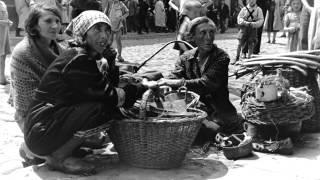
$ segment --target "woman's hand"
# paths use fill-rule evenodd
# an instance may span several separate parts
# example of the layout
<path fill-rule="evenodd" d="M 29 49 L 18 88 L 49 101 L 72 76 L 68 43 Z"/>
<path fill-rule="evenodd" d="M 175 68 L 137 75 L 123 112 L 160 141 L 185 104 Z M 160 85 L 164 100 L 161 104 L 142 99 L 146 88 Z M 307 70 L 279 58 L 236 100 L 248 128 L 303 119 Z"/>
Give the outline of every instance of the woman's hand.
<path fill-rule="evenodd" d="M 148 88 L 154 88 L 159 87 L 158 82 L 156 81 L 148 81 L 148 79 L 144 78 L 142 81 L 142 85 Z"/>
<path fill-rule="evenodd" d="M 157 82 L 158 86 L 166 86 L 175 87 L 179 87 L 184 85 L 184 80 L 182 79 L 167 79 L 163 78 L 161 79 Z"/>

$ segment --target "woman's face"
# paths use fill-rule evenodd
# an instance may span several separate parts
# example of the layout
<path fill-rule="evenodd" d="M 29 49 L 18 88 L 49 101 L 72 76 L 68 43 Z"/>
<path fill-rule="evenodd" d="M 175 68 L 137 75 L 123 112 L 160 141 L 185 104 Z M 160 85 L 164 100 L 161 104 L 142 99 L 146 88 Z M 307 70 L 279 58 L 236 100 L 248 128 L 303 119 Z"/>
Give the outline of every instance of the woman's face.
<path fill-rule="evenodd" d="M 291 2 L 291 6 L 293 11 L 296 12 L 300 11 L 301 9 L 301 7 L 302 5 L 300 0 L 295 0 Z"/>
<path fill-rule="evenodd" d="M 101 54 L 105 48 L 106 46 L 110 44 L 110 40 L 111 32 L 110 27 L 105 23 L 97 23 L 88 30 L 86 34 L 86 38 L 85 39 L 90 48 L 97 52 Z"/>
<path fill-rule="evenodd" d="M 49 11 L 43 11 L 38 21 L 37 29 L 38 29 L 40 37 L 50 40 L 54 40 L 57 38 L 57 34 L 58 34 L 61 28 L 61 22 L 58 16 L 57 16 L 53 13 Z"/>
<path fill-rule="evenodd" d="M 213 42 L 215 38 L 215 29 L 213 25 L 208 23 L 202 23 L 197 26 L 195 30 L 195 34 L 193 35 L 193 39 L 197 46 L 199 50 L 209 51 L 211 50 L 213 46 Z"/>

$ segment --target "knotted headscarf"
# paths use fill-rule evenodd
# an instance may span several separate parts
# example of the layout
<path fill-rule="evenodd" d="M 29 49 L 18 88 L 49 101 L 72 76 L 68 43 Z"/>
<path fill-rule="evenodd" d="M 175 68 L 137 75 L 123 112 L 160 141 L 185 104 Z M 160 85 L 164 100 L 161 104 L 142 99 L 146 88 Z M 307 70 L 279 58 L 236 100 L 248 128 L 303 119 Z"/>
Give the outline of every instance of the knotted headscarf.
<path fill-rule="evenodd" d="M 111 23 L 108 17 L 102 12 L 95 10 L 88 10 L 83 12 L 73 19 L 66 29 L 65 32 L 69 35 L 73 36 L 78 42 L 82 42 L 84 36 L 89 29 L 94 25 L 98 23 L 105 23 L 109 25 L 111 29 Z"/>

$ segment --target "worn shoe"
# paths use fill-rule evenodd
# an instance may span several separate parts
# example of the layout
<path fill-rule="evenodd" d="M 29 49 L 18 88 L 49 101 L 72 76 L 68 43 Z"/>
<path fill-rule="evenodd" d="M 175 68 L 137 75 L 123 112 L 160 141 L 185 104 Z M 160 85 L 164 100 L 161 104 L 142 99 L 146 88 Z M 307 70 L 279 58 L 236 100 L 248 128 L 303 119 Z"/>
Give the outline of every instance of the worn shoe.
<path fill-rule="evenodd" d="M 276 153 L 285 155 L 289 155 L 293 154 L 293 146 L 292 142 L 290 138 L 286 138 L 286 139 L 278 141 L 269 141 L 259 142 L 255 142 L 252 144 L 255 151 L 261 152 L 272 153 Z"/>

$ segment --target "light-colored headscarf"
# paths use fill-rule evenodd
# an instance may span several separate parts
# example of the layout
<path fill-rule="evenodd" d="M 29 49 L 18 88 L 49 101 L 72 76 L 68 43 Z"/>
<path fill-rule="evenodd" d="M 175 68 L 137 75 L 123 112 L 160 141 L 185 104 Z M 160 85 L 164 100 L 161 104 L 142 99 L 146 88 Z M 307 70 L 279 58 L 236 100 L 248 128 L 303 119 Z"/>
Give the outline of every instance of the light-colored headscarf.
<path fill-rule="evenodd" d="M 93 26 L 98 23 L 105 23 L 109 25 L 111 29 L 111 23 L 108 17 L 102 12 L 95 10 L 88 10 L 83 12 L 73 19 L 66 29 L 65 32 L 68 34 L 73 36 L 78 42 L 82 42 L 84 36 L 89 29 Z"/>

